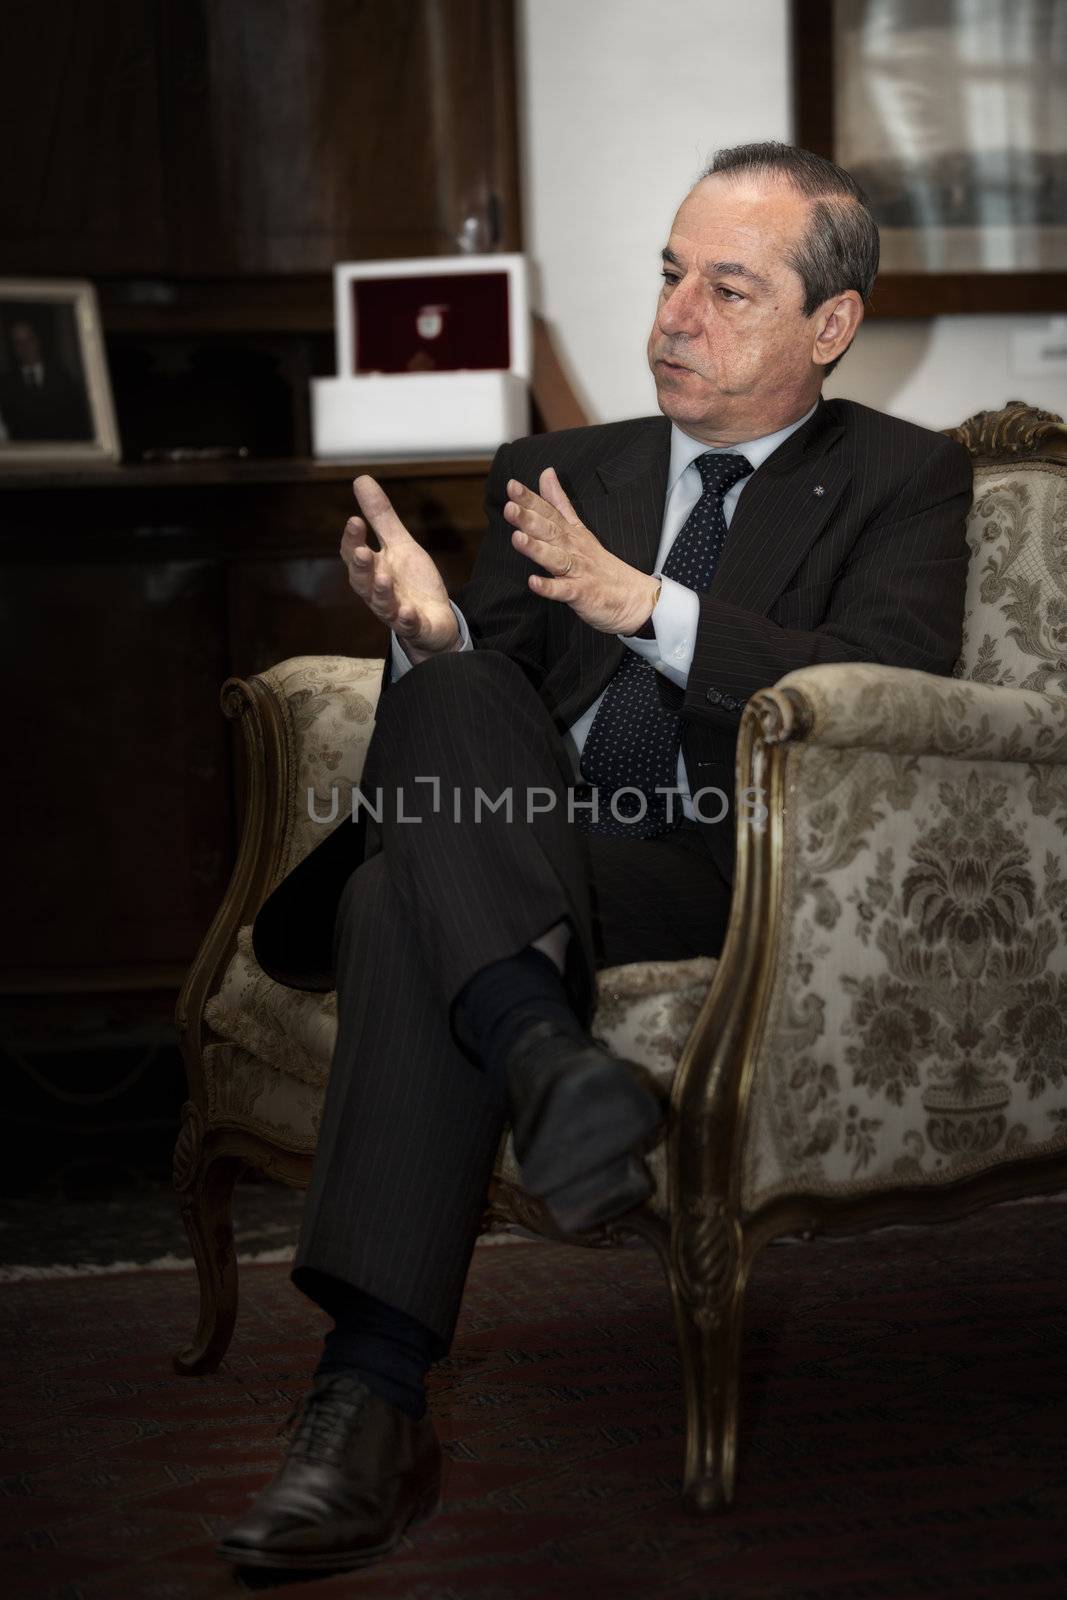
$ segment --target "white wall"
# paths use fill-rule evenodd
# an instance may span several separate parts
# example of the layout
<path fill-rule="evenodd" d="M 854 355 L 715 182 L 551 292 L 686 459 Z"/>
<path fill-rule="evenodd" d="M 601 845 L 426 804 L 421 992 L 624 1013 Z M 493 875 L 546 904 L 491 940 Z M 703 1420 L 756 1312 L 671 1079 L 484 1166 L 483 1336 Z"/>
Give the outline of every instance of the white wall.
<path fill-rule="evenodd" d="M 659 254 L 678 203 L 714 148 L 753 139 L 791 137 L 786 0 L 520 0 L 519 67 L 525 242 L 535 270 L 535 303 L 553 325 L 564 361 L 590 416 L 601 421 L 654 411 L 654 393 L 643 349 L 658 289 Z M 1045 318 L 988 316 L 869 322 L 825 391 L 847 396 L 934 427 L 946 426 L 977 410 L 1017 398 L 1067 412 L 1067 380 L 1012 371 L 1011 333 L 1022 326 L 1048 326 Z"/>

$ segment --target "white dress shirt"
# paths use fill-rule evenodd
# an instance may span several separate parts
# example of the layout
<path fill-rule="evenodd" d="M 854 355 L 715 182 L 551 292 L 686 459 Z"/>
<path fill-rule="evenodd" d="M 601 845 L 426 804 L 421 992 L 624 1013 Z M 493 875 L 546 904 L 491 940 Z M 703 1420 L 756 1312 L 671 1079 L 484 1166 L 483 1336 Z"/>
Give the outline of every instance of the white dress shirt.
<path fill-rule="evenodd" d="M 663 575 L 661 570 L 674 541 L 702 493 L 702 480 L 694 463 L 697 457 L 710 451 L 745 455 L 754 472 L 793 433 L 814 415 L 815 405 L 803 417 L 777 432 L 746 443 L 713 447 L 684 433 L 678 426 L 672 423 L 667 492 L 660 542 L 653 575 L 662 582 L 661 593 L 651 616 L 655 639 L 620 636 L 623 642 L 684 690 L 694 653 L 699 614 L 699 594 Z M 576 777 L 580 778 L 578 765 L 583 746 L 604 695 L 599 696 L 569 729 L 569 741 L 572 745 Z M 391 649 L 392 676 L 400 677 L 413 666 L 394 634 Z M 749 477 L 731 486 L 722 503 L 727 529 Z M 694 817 L 683 758 L 679 753 L 677 780 L 685 816 Z M 460 632 L 460 651 L 474 648 L 465 619 L 458 607 L 453 606 Z"/>

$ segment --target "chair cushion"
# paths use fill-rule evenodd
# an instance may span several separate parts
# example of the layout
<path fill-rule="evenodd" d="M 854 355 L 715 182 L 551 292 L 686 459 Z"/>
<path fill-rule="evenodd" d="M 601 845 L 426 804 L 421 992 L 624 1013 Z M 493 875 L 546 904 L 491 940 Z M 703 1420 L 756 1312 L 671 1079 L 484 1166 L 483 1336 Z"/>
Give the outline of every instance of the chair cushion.
<path fill-rule="evenodd" d="M 321 1091 L 326 1082 L 336 1034 L 336 992 L 316 993 L 291 989 L 272 980 L 260 969 L 252 950 L 252 927 L 239 929 L 236 952 L 230 961 L 219 992 L 208 1000 L 203 1011 L 208 1025 L 222 1039 L 236 1044 L 255 1059 Z"/>
<path fill-rule="evenodd" d="M 252 950 L 250 926 L 242 929 L 220 990 L 205 1005 L 205 1018 L 217 1039 L 204 1049 L 210 1119 L 243 1125 L 294 1150 L 312 1150 L 337 1028 L 337 993 L 317 994 L 293 990 L 273 981 L 258 967 Z M 686 961 L 640 963 L 606 969 L 597 975 L 598 1000 L 593 1032 L 618 1053 L 643 1065 L 665 1084 L 670 1082 L 708 990 L 717 961 L 700 956 Z M 502 1175 L 518 1178 L 509 1143 Z"/>

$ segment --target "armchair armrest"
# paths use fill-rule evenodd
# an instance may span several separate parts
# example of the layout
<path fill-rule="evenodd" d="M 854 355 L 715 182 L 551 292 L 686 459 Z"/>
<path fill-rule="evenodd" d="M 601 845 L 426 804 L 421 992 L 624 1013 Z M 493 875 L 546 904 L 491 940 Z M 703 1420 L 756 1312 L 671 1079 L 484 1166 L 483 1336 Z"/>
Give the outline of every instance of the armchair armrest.
<path fill-rule="evenodd" d="M 911 1195 L 993 1178 L 993 1170 L 1016 1162 L 1021 1181 L 1061 1157 L 1067 1135 L 1062 1092 L 1067 1000 L 1067 881 L 1062 866 L 1067 799 L 1067 698 L 869 665 L 831 665 L 799 670 L 753 698 L 742 719 L 737 784 L 763 790 L 767 807 L 738 828 L 738 854 L 730 925 L 711 992 L 674 1086 L 679 1168 L 764 1236 L 798 1227 L 830 1226 L 844 1201 L 861 1200 L 879 1220 L 904 1220 Z"/>
<path fill-rule="evenodd" d="M 293 657 L 247 680 L 235 678 L 224 683 L 220 697 L 225 715 L 241 724 L 246 754 L 246 801 L 238 854 L 227 891 L 187 977 L 177 1008 L 177 1026 L 182 1040 L 193 1098 L 203 1091 L 201 1057 L 205 1037 L 204 1006 L 220 984 L 236 948 L 239 929 L 251 923 L 269 893 L 327 833 L 331 812 L 338 823 L 349 813 L 351 790 L 358 783 L 373 726 L 383 667 L 381 659 L 328 656 Z"/>
<path fill-rule="evenodd" d="M 752 699 L 763 741 L 771 746 L 800 740 L 832 748 L 870 749 L 893 754 L 958 756 L 969 760 L 1056 763 L 1067 761 L 1067 697 L 939 677 L 919 671 L 868 664 L 835 664 L 804 668 L 791 673 Z"/>
<path fill-rule="evenodd" d="M 324 838 L 332 825 L 349 815 L 352 790 L 359 782 L 373 727 L 383 668 L 382 659 L 333 656 L 305 656 L 288 659 L 247 682 L 231 679 L 223 688 L 224 710 L 243 719 L 251 768 L 248 824 L 252 823 L 257 777 L 271 801 L 272 819 L 265 819 L 272 867 L 263 897 Z M 274 736 L 257 740 L 248 713 L 255 709 L 254 721 Z"/>

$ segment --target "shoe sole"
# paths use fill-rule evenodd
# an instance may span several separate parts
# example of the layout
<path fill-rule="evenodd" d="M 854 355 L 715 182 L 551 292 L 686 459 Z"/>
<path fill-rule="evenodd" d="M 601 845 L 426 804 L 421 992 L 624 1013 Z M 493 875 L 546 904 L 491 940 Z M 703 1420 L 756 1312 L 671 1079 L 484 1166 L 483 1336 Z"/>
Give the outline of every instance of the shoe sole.
<path fill-rule="evenodd" d="M 441 1508 L 441 1498 L 435 1498 L 432 1503 L 418 1507 L 410 1518 L 391 1540 L 370 1549 L 364 1547 L 352 1552 L 296 1553 L 256 1551 L 219 1542 L 215 1548 L 222 1558 L 236 1567 L 283 1572 L 316 1571 L 345 1571 L 371 1565 L 394 1552 L 411 1529 L 433 1517 Z"/>
<path fill-rule="evenodd" d="M 615 1221 L 636 1209 L 650 1197 L 655 1186 L 643 1161 L 631 1153 L 604 1167 L 542 1197 L 544 1203 L 555 1224 L 564 1232 L 583 1232 L 608 1222 Z"/>
<path fill-rule="evenodd" d="M 557 1226 L 576 1232 L 620 1216 L 640 1205 L 652 1191 L 652 1181 L 637 1153 L 650 1144 L 664 1117 L 657 1099 L 616 1059 L 606 1057 L 563 1075 L 549 1090 L 529 1149 L 522 1164 L 523 1186 L 544 1201 Z"/>

